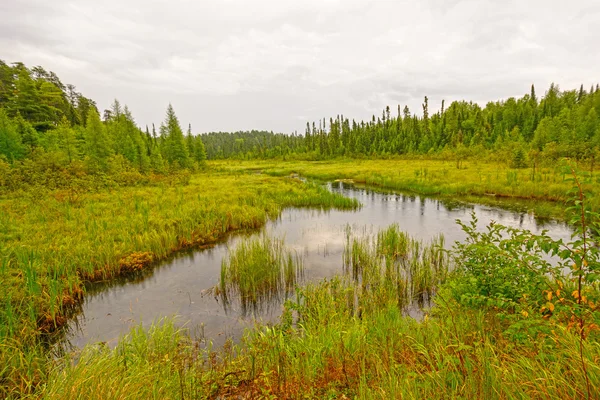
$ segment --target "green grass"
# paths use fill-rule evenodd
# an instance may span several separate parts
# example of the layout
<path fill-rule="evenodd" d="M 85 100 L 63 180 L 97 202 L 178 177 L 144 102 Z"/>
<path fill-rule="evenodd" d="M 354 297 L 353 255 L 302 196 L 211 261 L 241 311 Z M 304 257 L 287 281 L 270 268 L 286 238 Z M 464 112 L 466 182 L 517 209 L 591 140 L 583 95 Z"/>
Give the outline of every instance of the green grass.
<path fill-rule="evenodd" d="M 40 394 L 48 399 L 111 398 L 237 398 L 358 398 L 362 399 L 431 398 L 504 399 L 511 398 L 586 398 L 586 384 L 581 369 L 580 357 L 586 360 L 592 394 L 600 392 L 600 345 L 596 339 L 585 341 L 580 355 L 577 336 L 563 325 L 546 321 L 552 332 L 518 342 L 503 332 L 507 324 L 493 310 L 466 308 L 453 301 L 442 284 L 433 307 L 420 322 L 405 315 L 393 286 L 385 283 L 395 281 L 385 263 L 390 262 L 415 266 L 411 273 L 418 277 L 421 271 L 445 271 L 445 267 L 435 260 L 437 244 L 419 244 L 393 226 L 374 237 L 362 238 L 361 251 L 369 252 L 373 266 L 362 265 L 359 280 L 351 274 L 307 285 L 297 291 L 297 301 L 288 301 L 279 325 L 258 327 L 247 332 L 243 343 L 235 345 L 228 343 L 222 350 L 204 349 L 171 323 L 158 324 L 145 333 L 140 327 L 123 339 L 115 350 L 90 346 L 85 348 L 81 362 L 74 364 L 65 359 L 54 369 Z M 361 258 L 351 237 L 347 254 Z"/>
<path fill-rule="evenodd" d="M 448 274 L 450 261 L 447 253 L 444 249 L 444 237 L 440 236 L 425 244 L 408 236 L 405 232 L 400 231 L 398 225 L 394 224 L 380 231 L 377 235 L 372 237 L 368 236 L 364 237 L 353 235 L 351 231 L 347 229 L 347 242 L 344 252 L 343 260 L 345 269 L 349 276 L 365 290 L 373 290 L 378 291 L 374 299 L 395 295 L 400 309 L 404 309 L 415 301 L 421 305 L 428 303 L 438 288 L 445 280 Z"/>
<path fill-rule="evenodd" d="M 309 184 L 281 177 L 296 173 L 318 180 L 346 179 L 383 188 L 504 205 L 502 197 L 545 216 L 563 218 L 565 193 L 572 185 L 558 169 L 540 169 L 534 178 L 531 170 L 512 170 L 498 164 L 468 163 L 460 170 L 451 162 L 419 160 L 340 160 L 324 162 L 212 162 L 214 171 L 193 175 L 187 186 L 162 182 L 131 187 L 77 192 L 70 190 L 13 192 L 0 196 L 0 279 L 4 289 L 0 296 L 0 397 L 32 396 L 51 399 L 88 398 L 210 398 L 233 395 L 267 398 L 435 398 L 584 398 L 587 392 L 580 360 L 584 358 L 593 394 L 600 392 L 600 347 L 597 337 L 584 341 L 580 355 L 577 333 L 558 322 L 523 317 L 522 324 L 544 324 L 546 333 L 520 340 L 506 334 L 506 320 L 492 308 L 472 309 L 458 303 L 444 291 L 452 276 L 446 254 L 440 250 L 442 237 L 427 243 L 416 241 L 392 226 L 371 237 L 360 237 L 349 231 L 344 260 L 347 275 L 298 288 L 296 301 L 287 301 L 279 325 L 249 330 L 243 343 L 212 351 L 166 320 L 149 330 L 135 329 L 113 350 L 100 346 L 87 346 L 77 364 L 66 358 L 52 359 L 41 338 L 64 324 L 80 303 L 86 280 L 109 280 L 121 274 L 142 271 L 180 249 L 217 242 L 230 230 L 253 229 L 278 216 L 283 207 L 356 208 L 358 203 Z M 233 250 L 224 268 L 225 288 L 250 299 L 272 295 L 271 288 L 290 290 L 297 267 L 276 240 L 265 238 L 241 251 Z M 405 315 L 408 305 L 425 301 L 435 293 L 435 305 L 419 322 Z M 592 205 L 598 204 L 596 179 L 585 178 Z"/>
<path fill-rule="evenodd" d="M 239 300 L 244 315 L 251 311 L 256 311 L 274 300 L 279 300 L 292 292 L 303 272 L 302 258 L 297 254 L 285 248 L 283 240 L 263 234 L 261 238 L 251 239 L 244 239 L 234 250 L 230 249 L 227 257 L 222 260 L 220 282 L 216 289 L 216 294 L 220 296 L 224 304 L 228 305 L 232 301 Z"/>
<path fill-rule="evenodd" d="M 107 280 L 122 274 L 140 271 L 180 249 L 212 243 L 221 239 L 228 231 L 259 228 L 270 218 L 276 218 L 284 207 L 354 208 L 359 206 L 358 202 L 333 194 L 322 188 L 293 179 L 281 179 L 267 176 L 210 172 L 194 175 L 188 185 L 168 185 L 163 182 L 153 185 L 84 192 L 75 197 L 64 191 L 45 191 L 15 192 L 0 197 L 0 278 L 3 288 L 0 298 L 0 397 L 31 392 L 44 380 L 44 363 L 46 351 L 40 344 L 40 337 L 65 324 L 70 314 L 76 312 L 83 295 L 84 281 Z"/>
<path fill-rule="evenodd" d="M 532 169 L 511 169 L 504 164 L 475 161 L 464 162 L 462 169 L 457 169 L 455 162 L 449 161 L 418 159 L 384 160 L 359 160 L 341 159 L 315 162 L 305 161 L 212 161 L 210 165 L 218 169 L 229 171 L 257 171 L 276 176 L 288 176 L 292 174 L 299 174 L 305 178 L 327 181 L 342 179 L 355 183 L 388 189 L 413 192 L 429 196 L 457 199 L 504 207 L 530 211 L 541 217 L 564 219 L 564 202 L 567 198 L 566 194 L 571 188 L 570 174 L 558 167 L 537 168 L 534 175 Z M 585 177 L 584 186 L 590 193 L 590 201 L 596 208 L 600 208 L 600 198 L 598 191 L 599 179 L 597 173 L 592 177 Z"/>

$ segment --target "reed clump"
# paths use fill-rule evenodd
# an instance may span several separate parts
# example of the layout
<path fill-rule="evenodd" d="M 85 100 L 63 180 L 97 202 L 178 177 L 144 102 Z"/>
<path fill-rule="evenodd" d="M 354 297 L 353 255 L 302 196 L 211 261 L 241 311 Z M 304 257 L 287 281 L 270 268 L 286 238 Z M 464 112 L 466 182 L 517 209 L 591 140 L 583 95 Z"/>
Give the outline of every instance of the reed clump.
<path fill-rule="evenodd" d="M 359 283 L 363 291 L 374 291 L 381 297 L 383 291 L 394 293 L 399 307 L 405 309 L 415 301 L 420 305 L 427 304 L 439 286 L 445 282 L 450 268 L 450 257 L 444 249 L 444 239 L 442 235 L 436 237 L 428 243 L 424 243 L 411 237 L 400 230 L 396 223 L 387 228 L 380 230 L 376 236 L 362 236 L 353 235 L 351 230 L 347 230 L 347 241 L 344 251 L 343 259 L 345 269 L 355 282 Z"/>
<path fill-rule="evenodd" d="M 222 260 L 220 284 L 214 289 L 226 305 L 235 300 L 239 301 L 244 315 L 250 310 L 256 311 L 266 305 L 267 306 L 275 300 L 280 300 L 292 292 L 304 272 L 302 258 L 294 252 L 286 249 L 283 239 L 271 237 L 265 233 L 260 238 L 250 239 L 245 239 L 234 249 L 230 250 L 228 256 Z"/>

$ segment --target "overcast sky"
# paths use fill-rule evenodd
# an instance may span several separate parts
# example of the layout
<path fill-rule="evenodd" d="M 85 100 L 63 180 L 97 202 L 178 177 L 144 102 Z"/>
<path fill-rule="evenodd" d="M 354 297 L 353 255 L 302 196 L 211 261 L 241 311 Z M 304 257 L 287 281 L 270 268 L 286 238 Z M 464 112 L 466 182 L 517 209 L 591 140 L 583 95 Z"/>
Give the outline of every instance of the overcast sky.
<path fill-rule="evenodd" d="M 116 98 L 128 105 L 139 125 L 161 122 L 170 101 L 183 125 L 192 124 L 194 132 L 260 129 L 303 132 L 306 122 L 341 114 L 357 120 L 380 114 L 385 106 L 407 105 L 420 113 L 424 94 L 430 98 L 430 113 L 444 100 L 463 99 L 484 102 L 525 94 L 533 82 L 540 96 L 553 80 L 565 90 L 600 82 L 600 0 L 531 0 L 509 1 L 465 0 L 378 1 L 370 0 L 101 0 L 0 0 L 0 58 L 7 62 L 23 61 L 29 67 L 40 65 L 57 73 L 63 82 L 74 84 L 80 92 L 96 101 L 101 112 Z"/>

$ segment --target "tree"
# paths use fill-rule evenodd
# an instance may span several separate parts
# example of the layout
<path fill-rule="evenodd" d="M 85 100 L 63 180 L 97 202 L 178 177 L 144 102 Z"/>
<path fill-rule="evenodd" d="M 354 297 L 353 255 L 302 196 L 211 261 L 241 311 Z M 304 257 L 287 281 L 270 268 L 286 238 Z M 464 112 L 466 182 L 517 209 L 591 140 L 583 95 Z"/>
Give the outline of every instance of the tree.
<path fill-rule="evenodd" d="M 26 152 L 26 150 L 22 143 L 21 138 L 16 130 L 14 125 L 4 109 L 0 108 L 0 157 L 3 156 L 7 158 L 9 162 L 23 158 Z"/>
<path fill-rule="evenodd" d="M 165 142 L 164 145 L 164 156 L 171 166 L 189 168 L 190 166 L 190 162 L 189 153 L 184 141 L 183 133 L 173 108 L 171 104 L 169 104 L 167 111 L 165 120 L 161 130 L 164 135 Z"/>
<path fill-rule="evenodd" d="M 21 138 L 22 144 L 30 151 L 38 146 L 39 138 L 38 134 L 31 124 L 24 120 L 22 116 L 18 113 L 14 120 L 14 124 L 17 132 Z"/>
<path fill-rule="evenodd" d="M 70 164 L 78 157 L 77 141 L 75 137 L 75 133 L 69 124 L 68 120 L 64 116 L 58 127 L 58 131 L 60 135 L 59 145 L 59 149 L 65 153 Z"/>
<path fill-rule="evenodd" d="M 518 169 L 527 167 L 526 166 L 525 153 L 521 147 L 519 147 L 514 150 L 512 157 L 511 164 L 512 169 L 513 168 L 518 168 Z"/>
<path fill-rule="evenodd" d="M 85 132 L 86 147 L 85 145 L 87 165 L 92 172 L 105 171 L 108 169 L 108 158 L 113 154 L 109 137 L 104 126 L 101 121 L 96 109 L 91 109 L 88 114 Z"/>
<path fill-rule="evenodd" d="M 207 156 L 204 143 L 203 142 L 202 138 L 200 135 L 195 138 L 195 148 L 194 154 L 195 160 L 200 164 L 198 165 L 204 166 L 206 163 Z"/>

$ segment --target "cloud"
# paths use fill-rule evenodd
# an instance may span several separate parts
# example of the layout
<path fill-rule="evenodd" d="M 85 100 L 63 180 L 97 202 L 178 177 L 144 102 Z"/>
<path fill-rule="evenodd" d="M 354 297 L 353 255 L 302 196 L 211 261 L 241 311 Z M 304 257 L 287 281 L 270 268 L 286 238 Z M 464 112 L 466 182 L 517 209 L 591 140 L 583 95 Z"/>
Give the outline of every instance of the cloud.
<path fill-rule="evenodd" d="M 167 103 L 172 102 L 182 123 L 191 122 L 195 131 L 248 129 L 256 128 L 287 132 L 304 129 L 305 121 L 341 114 L 358 119 L 380 114 L 385 105 L 407 104 L 413 112 L 420 112 L 424 95 L 429 96 L 431 109 L 442 102 L 463 99 L 481 102 L 525 94 L 533 82 L 541 94 L 554 80 L 567 90 L 584 83 L 586 87 L 596 81 L 600 54 L 596 50 L 600 32 L 596 26 L 600 13 L 600 4 L 594 0 L 565 3 L 557 0 L 541 1 L 442 0 L 375 2 L 364 0 L 307 0 L 303 1 L 249 0 L 193 1 L 123 0 L 57 0 L 51 3 L 39 0 L 1 3 L 0 47 L 5 61 L 20 61 L 55 71 L 64 82 L 75 84 L 79 89 L 105 109 L 115 97 L 128 105 L 141 125 L 161 122 Z"/>

